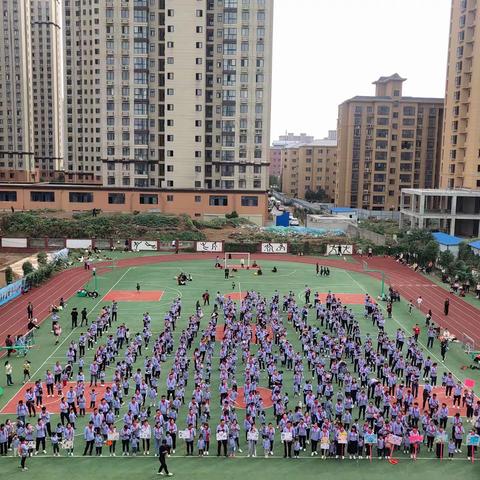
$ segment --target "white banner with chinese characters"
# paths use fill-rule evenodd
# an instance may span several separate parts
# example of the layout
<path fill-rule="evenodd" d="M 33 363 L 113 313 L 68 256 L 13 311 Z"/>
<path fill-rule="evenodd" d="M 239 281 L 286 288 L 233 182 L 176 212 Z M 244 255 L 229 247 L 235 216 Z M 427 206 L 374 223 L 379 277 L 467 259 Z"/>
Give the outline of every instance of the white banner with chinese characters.
<path fill-rule="evenodd" d="M 221 241 L 216 242 L 202 241 L 197 241 L 196 244 L 196 251 L 199 252 L 219 252 L 217 253 L 223 252 L 223 242 Z"/>
<path fill-rule="evenodd" d="M 266 242 L 261 244 L 261 253 L 273 254 L 277 254 L 288 253 L 288 243 L 278 243 Z"/>
<path fill-rule="evenodd" d="M 132 240 L 131 243 L 131 247 L 132 251 L 156 251 L 157 249 L 157 241 L 148 241 L 136 240 Z"/>
<path fill-rule="evenodd" d="M 338 244 L 334 245 L 330 243 L 327 247 L 326 254 L 329 255 L 339 255 L 337 256 L 346 255 L 353 255 L 353 245 L 346 245 Z"/>

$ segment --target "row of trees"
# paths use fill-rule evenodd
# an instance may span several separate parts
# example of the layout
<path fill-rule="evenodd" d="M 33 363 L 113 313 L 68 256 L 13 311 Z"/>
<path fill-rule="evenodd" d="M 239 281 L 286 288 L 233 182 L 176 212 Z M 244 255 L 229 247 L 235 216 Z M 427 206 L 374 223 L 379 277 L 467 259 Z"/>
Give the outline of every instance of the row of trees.
<path fill-rule="evenodd" d="M 460 244 L 458 257 L 454 256 L 450 250 L 440 252 L 439 246 L 430 232 L 422 230 L 414 230 L 407 234 L 402 236 L 399 240 L 399 244 L 395 248 L 404 253 L 409 253 L 421 267 L 427 266 L 430 262 L 444 270 L 446 274 L 453 278 L 457 277 L 461 281 L 467 281 L 474 282 L 478 281 L 478 275 L 473 272 L 480 272 L 480 257 L 474 254 L 472 250 L 467 243 Z"/>

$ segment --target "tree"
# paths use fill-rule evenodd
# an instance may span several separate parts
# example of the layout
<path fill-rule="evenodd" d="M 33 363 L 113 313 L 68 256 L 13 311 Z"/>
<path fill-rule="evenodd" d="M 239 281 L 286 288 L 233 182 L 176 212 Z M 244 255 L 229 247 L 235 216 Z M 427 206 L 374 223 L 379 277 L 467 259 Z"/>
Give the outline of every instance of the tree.
<path fill-rule="evenodd" d="M 26 276 L 34 271 L 33 265 L 29 261 L 25 261 L 22 265 L 22 268 L 24 276 Z"/>
<path fill-rule="evenodd" d="M 440 252 L 438 259 L 438 263 L 446 272 L 450 274 L 451 272 L 452 267 L 455 261 L 455 257 L 454 256 L 449 250 L 445 250 L 445 251 Z"/>
<path fill-rule="evenodd" d="M 7 285 L 12 283 L 14 279 L 13 271 L 11 267 L 9 265 L 5 270 L 5 281 Z"/>
<path fill-rule="evenodd" d="M 329 202 L 330 198 L 329 197 L 324 190 L 320 187 L 318 187 L 316 191 L 313 191 L 309 189 L 305 192 L 305 200 L 309 201 L 310 202 Z"/>
<path fill-rule="evenodd" d="M 48 257 L 46 253 L 44 252 L 39 252 L 37 256 L 37 258 L 39 265 L 43 266 L 47 265 L 48 259 Z"/>

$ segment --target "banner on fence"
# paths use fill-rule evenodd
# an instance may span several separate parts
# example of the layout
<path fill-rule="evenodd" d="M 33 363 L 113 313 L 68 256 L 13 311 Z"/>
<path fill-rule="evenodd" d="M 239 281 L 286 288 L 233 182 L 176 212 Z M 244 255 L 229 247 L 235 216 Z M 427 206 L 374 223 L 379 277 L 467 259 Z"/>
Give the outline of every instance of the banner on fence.
<path fill-rule="evenodd" d="M 87 249 L 91 248 L 92 244 L 92 240 L 90 239 L 66 239 L 66 247 L 72 249 Z"/>
<path fill-rule="evenodd" d="M 27 248 L 28 244 L 28 242 L 27 238 L 2 238 L 1 241 L 1 247 L 20 248 Z"/>
<path fill-rule="evenodd" d="M 220 241 L 216 242 L 201 241 L 197 241 L 196 244 L 196 251 L 199 252 L 212 252 L 216 253 L 219 252 L 223 252 L 223 242 Z"/>
<path fill-rule="evenodd" d="M 345 245 L 337 244 L 339 245 L 328 244 L 327 247 L 326 254 L 329 255 L 339 255 L 337 256 L 346 255 L 353 255 L 353 245 Z"/>
<path fill-rule="evenodd" d="M 21 295 L 23 291 L 24 284 L 24 280 L 22 279 L 5 286 L 0 289 L 0 306 L 5 304 Z"/>
<path fill-rule="evenodd" d="M 266 243 L 261 243 L 261 253 L 268 253 L 272 254 L 277 253 L 288 253 L 288 243 L 278 243 L 264 242 Z"/>
<path fill-rule="evenodd" d="M 131 242 L 131 247 L 132 251 L 156 251 L 157 249 L 157 241 L 153 240 L 154 241 L 133 240 Z"/>

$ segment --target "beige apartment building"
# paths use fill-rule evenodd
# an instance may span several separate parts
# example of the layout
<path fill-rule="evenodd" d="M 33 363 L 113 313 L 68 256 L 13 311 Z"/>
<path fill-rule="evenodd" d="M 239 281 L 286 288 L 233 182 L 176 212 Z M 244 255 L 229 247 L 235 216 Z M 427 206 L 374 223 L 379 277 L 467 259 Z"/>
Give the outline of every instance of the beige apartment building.
<path fill-rule="evenodd" d="M 33 110 L 33 102 L 31 80 L 32 73 L 31 38 L 31 21 L 30 2 L 10 0 L 3 0 L 2 5 L 2 19 L 0 23 L 0 181 L 31 181 L 35 180 Z"/>
<path fill-rule="evenodd" d="M 54 178 L 63 167 L 63 53 L 61 0 L 31 0 L 31 44 L 32 70 L 33 120 L 35 165 L 40 180 L 46 180 Z"/>
<path fill-rule="evenodd" d="M 443 98 L 424 98 L 403 96 L 402 88 L 405 79 L 395 74 L 387 77 L 381 77 L 374 83 L 376 88 L 375 96 L 356 96 L 339 105 L 338 128 L 337 176 L 335 199 L 335 205 L 373 210 L 399 210 L 401 188 L 432 188 L 438 185 L 441 151 L 441 135 L 443 120 Z"/>
<path fill-rule="evenodd" d="M 64 0 L 66 97 L 65 128 L 66 177 L 69 182 L 102 183 L 106 186 L 179 189 L 221 189 L 265 191 L 268 186 L 273 0 L 108 0 L 96 3 L 89 0 Z"/>
<path fill-rule="evenodd" d="M 326 201 L 332 202 L 334 201 L 337 178 L 337 141 L 325 139 L 323 140 L 315 140 L 310 143 L 291 143 L 281 148 L 282 162 L 282 191 L 289 196 L 304 199 L 307 191 L 315 192 L 319 189 L 324 190 L 327 196 Z"/>
<path fill-rule="evenodd" d="M 480 42 L 480 13 L 477 0 L 453 0 L 452 5 L 448 54 L 443 145 L 440 187 L 445 188 L 468 188 L 475 189 L 480 188 L 480 56 L 478 49 Z"/>
<path fill-rule="evenodd" d="M 15 0 L 4 0 L 2 4 L 3 8 L 3 19 L 0 26 L 0 182 L 31 182 L 54 177 L 56 172 L 62 168 L 63 157 L 62 78 L 62 53 L 61 4 L 60 0 L 29 0 L 20 2 Z"/>

